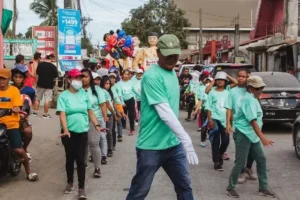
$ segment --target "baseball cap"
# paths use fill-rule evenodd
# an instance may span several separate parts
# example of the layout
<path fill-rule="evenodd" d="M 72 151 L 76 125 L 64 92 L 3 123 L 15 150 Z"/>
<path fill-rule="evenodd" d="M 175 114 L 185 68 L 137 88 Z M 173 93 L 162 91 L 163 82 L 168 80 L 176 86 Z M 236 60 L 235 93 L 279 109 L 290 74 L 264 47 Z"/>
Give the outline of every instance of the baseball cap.
<path fill-rule="evenodd" d="M 94 78 L 92 79 L 101 78 L 99 74 L 95 72 L 92 72 L 92 76 Z"/>
<path fill-rule="evenodd" d="M 9 69 L 3 68 L 5 69 L 0 69 L 0 77 L 7 78 L 5 79 L 11 78 L 11 71 Z"/>
<path fill-rule="evenodd" d="M 247 85 L 252 87 L 255 88 L 261 88 L 266 86 L 266 85 L 263 81 L 261 77 L 256 75 L 252 75 L 254 76 L 250 76 L 247 80 Z"/>
<path fill-rule="evenodd" d="M 79 77 L 77 76 L 82 76 L 82 75 L 81 71 L 75 68 L 72 69 L 68 72 L 68 76 L 74 78 Z"/>
<path fill-rule="evenodd" d="M 116 73 L 109 73 L 109 77 L 110 77 L 112 76 L 116 78 L 117 77 Z"/>
<path fill-rule="evenodd" d="M 180 41 L 179 40 L 174 34 L 165 34 L 159 38 L 158 44 L 158 48 L 163 56 L 176 55 L 180 55 L 181 53 Z"/>
<path fill-rule="evenodd" d="M 201 75 L 204 77 L 208 77 L 210 74 L 210 72 L 208 71 L 203 71 Z"/>
<path fill-rule="evenodd" d="M 99 61 L 95 58 L 90 58 L 89 61 L 89 63 L 97 64 L 98 62 Z"/>
<path fill-rule="evenodd" d="M 136 73 L 141 74 L 143 74 L 143 70 L 142 69 L 138 69 L 137 68 Z"/>

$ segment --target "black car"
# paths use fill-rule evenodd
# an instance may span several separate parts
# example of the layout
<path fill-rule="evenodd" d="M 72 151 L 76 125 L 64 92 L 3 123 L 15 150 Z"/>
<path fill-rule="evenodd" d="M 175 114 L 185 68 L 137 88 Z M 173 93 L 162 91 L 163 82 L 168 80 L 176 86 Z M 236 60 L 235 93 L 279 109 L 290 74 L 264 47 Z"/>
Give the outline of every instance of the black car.
<path fill-rule="evenodd" d="M 300 159 L 300 116 L 299 116 L 294 123 L 293 128 L 293 143 L 295 147 L 295 152 L 296 156 Z"/>
<path fill-rule="evenodd" d="M 233 77 L 236 77 L 237 72 L 241 69 L 246 69 L 250 72 L 255 72 L 255 69 L 253 65 L 249 64 L 243 64 L 225 63 L 217 63 L 213 64 L 206 65 L 203 67 L 203 71 L 209 71 L 212 77 L 216 77 L 214 76 L 218 73 L 216 72 L 223 71 L 227 73 L 227 74 Z"/>
<path fill-rule="evenodd" d="M 280 72 L 255 72 L 251 75 L 257 75 L 261 77 L 267 86 L 263 89 L 260 101 L 264 116 L 263 119 L 264 122 L 289 122 L 293 123 L 300 114 L 300 82 L 296 78 L 296 77 L 288 73 Z"/>

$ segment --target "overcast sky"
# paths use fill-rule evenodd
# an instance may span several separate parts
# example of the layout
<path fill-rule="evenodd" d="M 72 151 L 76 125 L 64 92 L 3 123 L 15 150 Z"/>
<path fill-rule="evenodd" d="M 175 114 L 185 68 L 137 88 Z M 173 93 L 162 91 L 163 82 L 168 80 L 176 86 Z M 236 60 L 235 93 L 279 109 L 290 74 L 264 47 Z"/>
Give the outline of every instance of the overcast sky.
<path fill-rule="evenodd" d="M 121 23 L 125 18 L 129 17 L 129 11 L 134 8 L 136 8 L 146 2 L 146 0 L 125 0 L 127 1 L 119 0 L 81 0 L 82 12 L 83 15 L 88 17 L 89 16 L 94 20 L 88 24 L 87 32 L 92 34 L 92 41 L 95 45 L 99 42 L 103 45 L 103 35 L 111 30 L 115 30 L 121 28 Z M 30 4 L 34 0 L 17 0 L 19 14 L 19 18 L 17 24 L 17 33 L 25 33 L 30 26 L 35 25 L 39 25 L 43 20 L 38 18 L 38 17 L 34 12 L 29 9 Z M 63 0 L 57 0 L 58 7 L 63 8 Z"/>

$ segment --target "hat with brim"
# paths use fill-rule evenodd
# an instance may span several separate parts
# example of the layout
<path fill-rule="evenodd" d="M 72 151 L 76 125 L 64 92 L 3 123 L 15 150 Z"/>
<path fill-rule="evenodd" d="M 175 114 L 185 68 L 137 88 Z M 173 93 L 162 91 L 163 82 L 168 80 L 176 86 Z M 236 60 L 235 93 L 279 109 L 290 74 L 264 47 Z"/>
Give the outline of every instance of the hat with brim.
<path fill-rule="evenodd" d="M 143 70 L 141 69 L 137 69 L 136 73 L 139 74 L 143 74 Z"/>
<path fill-rule="evenodd" d="M 117 77 L 116 73 L 109 73 L 109 77 L 115 77 L 116 78 Z"/>
<path fill-rule="evenodd" d="M 0 77 L 7 79 L 11 78 L 11 71 L 8 69 L 1 69 L 0 72 Z"/>
<path fill-rule="evenodd" d="M 250 76 L 247 80 L 247 85 L 252 87 L 255 88 L 261 88 L 266 86 L 266 84 L 265 84 L 260 76 L 252 75 L 254 76 Z"/>
<path fill-rule="evenodd" d="M 79 70 L 75 68 L 71 69 L 68 73 L 68 76 L 74 78 L 76 78 L 80 76 L 83 76 L 80 70 Z"/>
<path fill-rule="evenodd" d="M 158 44 L 158 48 L 160 52 L 163 56 L 178 55 L 182 54 L 181 53 L 180 41 L 179 40 L 175 35 L 171 34 L 165 34 L 159 38 Z"/>
<path fill-rule="evenodd" d="M 92 75 L 93 79 L 100 78 L 101 79 L 100 75 L 98 73 L 94 72 L 92 72 Z"/>

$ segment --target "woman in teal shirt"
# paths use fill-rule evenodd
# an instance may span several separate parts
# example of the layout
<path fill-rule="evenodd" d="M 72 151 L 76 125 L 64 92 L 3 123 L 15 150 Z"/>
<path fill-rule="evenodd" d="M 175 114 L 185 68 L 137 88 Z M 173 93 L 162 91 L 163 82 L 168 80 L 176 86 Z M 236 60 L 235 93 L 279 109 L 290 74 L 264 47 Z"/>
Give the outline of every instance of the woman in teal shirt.
<path fill-rule="evenodd" d="M 276 196 L 273 192 L 269 190 L 268 185 L 267 171 L 266 162 L 266 157 L 263 149 L 263 145 L 267 147 L 272 146 L 273 142 L 267 139 L 264 135 L 261 130 L 263 124 L 262 120 L 263 114 L 259 101 L 263 88 L 266 86 L 261 77 L 257 76 L 250 76 L 247 80 L 247 91 L 244 96 L 238 112 L 239 116 L 235 118 L 235 131 L 233 137 L 235 142 L 236 150 L 236 159 L 229 180 L 229 184 L 227 188 L 227 194 L 232 197 L 237 198 L 239 197 L 239 194 L 235 191 L 235 187 L 237 183 L 239 175 L 241 171 L 244 167 L 246 163 L 249 152 L 257 164 L 257 170 L 259 181 L 259 195 L 269 197 L 275 198 Z"/>
<path fill-rule="evenodd" d="M 128 70 L 124 70 L 122 78 L 122 80 L 118 83 L 121 89 L 123 101 L 124 101 L 124 112 L 126 115 L 128 111 L 128 116 L 130 124 L 130 131 L 129 135 L 133 135 L 134 129 L 135 108 L 135 104 L 134 95 L 135 93 L 138 97 L 140 95 L 134 86 L 132 81 L 128 78 L 130 78 L 130 73 Z M 126 128 L 126 120 L 122 118 L 122 122 L 123 128 Z"/>
<path fill-rule="evenodd" d="M 86 168 L 85 163 L 85 155 L 88 133 L 90 127 L 89 124 L 89 120 L 91 121 L 95 129 L 99 132 L 104 130 L 99 124 L 92 109 L 90 101 L 86 92 L 82 88 L 82 80 L 83 74 L 77 69 L 73 69 L 68 72 L 68 82 L 70 85 L 69 89 L 61 93 L 58 99 L 57 108 L 57 112 L 59 113 L 62 130 L 61 139 L 65 149 L 66 157 L 66 162 L 67 184 L 66 188 L 64 192 L 67 194 L 71 193 L 74 189 L 74 184 L 73 186 L 74 178 L 74 161 L 76 161 L 79 186 L 78 197 L 81 198 L 86 198 L 85 189 L 85 172 Z"/>

